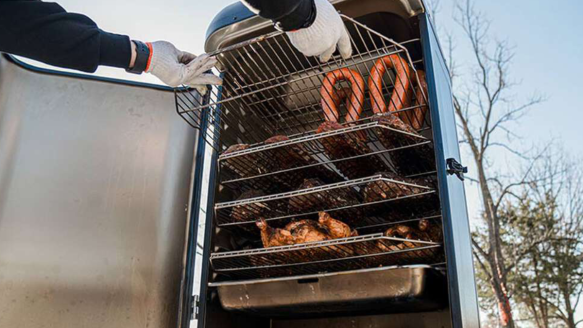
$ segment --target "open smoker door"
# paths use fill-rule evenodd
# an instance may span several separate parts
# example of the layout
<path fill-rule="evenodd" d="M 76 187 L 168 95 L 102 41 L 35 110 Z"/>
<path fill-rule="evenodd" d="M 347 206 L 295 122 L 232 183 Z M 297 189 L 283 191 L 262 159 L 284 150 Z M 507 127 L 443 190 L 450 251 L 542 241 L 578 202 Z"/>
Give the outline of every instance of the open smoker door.
<path fill-rule="evenodd" d="M 479 327 L 479 321 L 476 290 L 474 278 L 472 248 L 470 237 L 464 186 L 462 180 L 449 169 L 448 162 L 452 159 L 461 164 L 461 160 L 453 105 L 450 75 L 433 27 L 430 18 L 427 14 L 420 15 L 421 35 L 426 68 L 431 114 L 433 122 L 434 143 L 436 148 L 436 158 L 439 181 L 440 198 L 442 206 L 446 256 L 449 285 L 450 305 L 453 327 Z"/>
<path fill-rule="evenodd" d="M 24 65 L 6 56 L 0 56 L 0 327 L 103 327 L 116 328 L 146 327 L 177 328 L 182 304 L 179 295 L 186 290 L 183 282 L 185 239 L 188 222 L 186 210 L 189 206 L 194 156 L 198 135 L 175 112 L 173 91 L 168 88 L 45 70 Z"/>

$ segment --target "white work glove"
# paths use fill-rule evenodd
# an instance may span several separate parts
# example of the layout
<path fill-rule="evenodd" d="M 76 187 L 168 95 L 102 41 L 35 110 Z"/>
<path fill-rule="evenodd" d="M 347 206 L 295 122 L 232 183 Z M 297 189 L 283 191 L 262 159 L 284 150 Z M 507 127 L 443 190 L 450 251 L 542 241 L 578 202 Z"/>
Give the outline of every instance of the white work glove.
<path fill-rule="evenodd" d="M 286 32 L 292 44 L 301 52 L 307 56 L 319 56 L 321 62 L 326 62 L 330 59 L 337 48 L 344 59 L 351 57 L 352 53 L 351 41 L 347 30 L 340 16 L 333 6 L 328 0 L 315 0 L 316 10 L 316 19 L 310 27 L 291 32 Z"/>
<path fill-rule="evenodd" d="M 190 53 L 178 50 L 173 44 L 165 41 L 157 41 L 151 43 L 152 49 L 151 62 L 146 72 L 152 74 L 171 87 L 177 87 L 183 85 L 195 88 L 203 95 L 207 92 L 207 85 L 222 85 L 222 79 L 212 74 L 205 72 L 212 68 L 218 62 L 214 57 L 210 57 L 206 54 L 196 56 Z"/>

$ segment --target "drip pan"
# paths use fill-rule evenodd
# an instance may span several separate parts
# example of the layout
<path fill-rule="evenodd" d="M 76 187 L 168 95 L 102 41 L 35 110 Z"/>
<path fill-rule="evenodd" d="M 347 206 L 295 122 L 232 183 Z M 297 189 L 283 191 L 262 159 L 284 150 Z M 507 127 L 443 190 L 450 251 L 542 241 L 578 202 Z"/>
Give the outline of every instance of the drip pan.
<path fill-rule="evenodd" d="M 354 315 L 358 314 L 420 312 L 438 310 L 446 307 L 448 302 L 445 276 L 441 271 L 425 265 L 401 267 L 388 267 L 323 274 L 259 280 L 209 283 L 210 287 L 217 287 L 221 304 L 225 310 L 243 312 L 254 315 L 280 318 L 293 317 L 312 317 L 336 315 Z"/>

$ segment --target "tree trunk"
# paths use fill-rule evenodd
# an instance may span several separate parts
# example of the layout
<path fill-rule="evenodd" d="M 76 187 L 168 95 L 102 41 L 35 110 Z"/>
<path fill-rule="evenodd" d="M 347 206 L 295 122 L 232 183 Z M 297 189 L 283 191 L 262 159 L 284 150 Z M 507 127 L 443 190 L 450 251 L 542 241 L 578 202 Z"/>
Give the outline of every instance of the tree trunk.
<path fill-rule="evenodd" d="M 492 195 L 489 188 L 482 160 L 478 153 L 474 152 L 474 156 L 478 169 L 478 177 L 484 206 L 484 210 L 488 227 L 488 237 L 489 243 L 488 260 L 491 272 L 493 288 L 497 299 L 500 316 L 500 325 L 504 328 L 513 328 L 515 327 L 508 295 L 506 276 L 507 271 L 505 266 L 501 249 L 501 240 L 499 235 L 500 227 Z"/>
<path fill-rule="evenodd" d="M 562 292 L 565 304 L 565 309 L 567 316 L 565 323 L 566 324 L 568 328 L 576 328 L 574 313 L 575 312 L 571 303 L 570 294 L 564 287 Z"/>
<path fill-rule="evenodd" d="M 507 293 L 506 291 L 505 284 L 500 281 L 500 277 L 494 277 L 493 285 L 494 289 L 495 295 L 497 299 L 500 316 L 500 326 L 503 328 L 514 328 L 515 326 L 512 314 L 512 311 Z"/>

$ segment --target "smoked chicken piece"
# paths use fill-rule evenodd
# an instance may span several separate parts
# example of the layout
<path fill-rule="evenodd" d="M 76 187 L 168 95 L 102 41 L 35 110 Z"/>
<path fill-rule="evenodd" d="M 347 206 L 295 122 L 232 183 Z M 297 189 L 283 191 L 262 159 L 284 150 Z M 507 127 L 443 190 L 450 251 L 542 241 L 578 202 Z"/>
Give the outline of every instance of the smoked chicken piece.
<path fill-rule="evenodd" d="M 438 242 L 442 242 L 442 229 L 440 224 L 426 219 L 422 219 L 417 222 L 410 222 L 412 223 L 394 225 L 385 231 L 385 236 L 390 237 L 403 238 L 412 240 L 416 240 Z"/>
<path fill-rule="evenodd" d="M 443 242 L 443 233 L 441 225 L 435 222 L 425 219 L 418 221 L 418 226 L 420 238 L 422 240 L 436 242 Z"/>
<path fill-rule="evenodd" d="M 269 208 L 262 203 L 251 203 L 247 204 L 234 206 L 231 213 L 231 217 L 234 222 L 246 222 L 253 221 L 259 216 L 263 216 Z M 259 190 L 250 190 L 242 193 L 236 200 L 241 200 L 260 197 L 265 196 L 263 192 Z"/>
<path fill-rule="evenodd" d="M 272 247 L 290 245 L 294 244 L 294 238 L 288 230 L 270 227 L 264 219 L 261 219 L 255 223 L 261 232 L 261 240 L 265 248 Z"/>
<path fill-rule="evenodd" d="M 287 245 L 300 244 L 310 242 L 316 242 L 330 239 L 327 229 L 318 222 L 311 220 L 300 220 L 291 222 L 283 228 L 273 228 L 263 219 L 261 219 L 255 223 L 261 232 L 261 239 L 264 247 L 270 247 Z"/>
<path fill-rule="evenodd" d="M 224 159 L 224 167 L 235 173 L 238 177 L 248 177 L 266 173 L 271 171 L 274 164 L 272 160 L 260 155 L 259 152 Z M 222 153 L 224 155 L 244 150 L 249 149 L 251 145 L 243 144 L 236 144 L 231 146 Z"/>
<path fill-rule="evenodd" d="M 251 222 L 255 221 L 257 217 L 262 217 L 269 214 L 272 217 L 286 213 L 285 203 L 281 202 L 255 202 L 251 200 L 249 202 L 241 205 L 234 206 L 231 212 L 231 217 L 234 222 Z M 256 198 L 265 196 L 264 192 L 260 190 L 248 190 L 240 195 L 236 200 L 242 200 Z"/>
<path fill-rule="evenodd" d="M 414 229 L 407 225 L 401 224 L 399 224 L 391 227 L 385 231 L 385 236 L 390 237 L 402 238 L 409 239 L 414 239 Z"/>
<path fill-rule="evenodd" d="M 363 192 L 365 202 L 373 202 L 387 199 L 391 199 L 425 192 L 429 190 L 427 189 L 421 188 L 400 183 L 382 180 L 379 180 L 368 183 Z M 418 181 L 411 179 L 403 178 L 394 173 L 388 172 L 381 172 L 380 174 L 384 178 L 411 184 L 425 186 Z"/>
<path fill-rule="evenodd" d="M 276 161 L 279 162 L 279 167 L 282 169 L 286 169 L 317 163 L 308 153 L 305 149 L 302 144 L 295 144 L 282 147 L 274 148 L 271 153 L 272 153 Z M 272 144 L 276 143 L 290 140 L 289 137 L 282 135 L 277 135 L 265 140 L 265 144 Z"/>
<path fill-rule="evenodd" d="M 338 123 L 340 116 L 340 105 L 345 98 L 347 115 L 343 118 L 346 123 L 358 121 L 363 110 L 365 83 L 363 78 L 357 71 L 346 68 L 341 68 L 328 73 L 323 82 L 320 92 L 322 109 L 324 113 L 325 122 L 318 127 L 316 133 L 323 133 L 346 128 Z M 338 160 L 371 153 L 371 149 L 367 145 L 367 139 L 364 134 L 357 132 L 351 132 L 320 139 L 325 152 L 331 160 Z M 382 163 L 378 162 L 374 157 L 335 162 L 334 165 L 343 175 L 350 179 L 366 177 L 374 173 L 373 167 L 381 167 Z M 335 89 L 335 85 L 342 80 L 350 82 L 350 88 Z"/>
<path fill-rule="evenodd" d="M 373 151 L 368 147 L 365 135 L 356 132 L 352 132 L 320 139 L 325 152 L 331 160 L 338 160 L 356 156 L 369 154 Z M 383 165 L 375 156 L 366 156 L 365 157 L 343 161 L 339 161 L 334 163 L 337 169 L 345 176 L 350 179 L 363 178 L 371 175 Z M 329 121 L 321 124 L 315 133 L 321 133 L 341 129 L 345 127 L 338 123 Z"/>
<path fill-rule="evenodd" d="M 323 226 L 327 228 L 329 235 L 332 239 L 345 238 L 356 236 L 358 236 L 358 232 L 343 222 L 335 219 L 331 217 L 328 213 L 324 212 L 319 212 L 319 218 L 318 222 Z"/>
<path fill-rule="evenodd" d="M 328 213 L 324 212 L 320 212 L 318 222 L 327 229 L 329 235 L 331 239 L 347 238 L 350 237 L 358 236 L 358 232 L 343 222 L 335 219 L 331 217 Z M 330 246 L 329 249 L 334 252 L 339 256 L 351 256 L 355 254 L 357 250 L 354 245 L 349 243 L 348 244 L 340 244 L 336 246 Z"/>
<path fill-rule="evenodd" d="M 334 208 L 358 204 L 359 202 L 359 198 L 357 193 L 351 189 L 347 188 L 338 188 L 333 190 L 318 192 L 304 194 L 299 196 L 291 197 L 289 201 L 290 210 L 296 213 L 303 213 L 311 211 L 322 210 L 328 208 Z M 320 179 L 306 179 L 297 190 L 303 190 L 323 186 L 324 184 Z"/>
<path fill-rule="evenodd" d="M 414 240 L 416 236 L 415 229 L 407 225 L 401 224 L 393 226 L 386 230 L 387 231 L 383 234 L 387 237 L 409 239 Z M 383 252 L 397 251 L 416 247 L 417 246 L 413 242 L 407 241 L 378 240 L 377 247 Z"/>
<path fill-rule="evenodd" d="M 315 221 L 311 220 L 301 220 L 297 221 L 294 221 L 286 225 L 285 229 L 290 232 L 293 237 L 294 244 L 299 244 L 311 242 L 315 242 L 327 240 L 331 239 L 326 228 L 319 223 Z"/>
<path fill-rule="evenodd" d="M 318 242 L 333 239 L 335 238 L 327 227 L 319 222 L 311 220 L 302 220 L 298 221 L 292 222 L 285 227 L 289 230 L 294 238 L 294 243 L 299 244 L 313 242 Z M 307 260 L 322 260 L 327 259 L 334 255 L 331 253 L 341 256 L 348 256 L 353 254 L 352 244 L 347 246 L 327 246 L 323 248 L 311 248 L 303 250 L 303 254 L 298 256 L 293 259 L 294 261 L 303 262 Z M 339 231 L 335 231 L 334 234 L 342 233 Z M 337 221 L 333 223 L 338 224 L 342 222 Z"/>
<path fill-rule="evenodd" d="M 391 113 L 377 116 L 374 119 L 384 126 L 394 129 L 394 130 L 386 129 L 382 128 L 374 129 L 376 136 L 385 149 L 393 149 L 418 144 L 424 142 L 424 140 L 413 135 L 418 135 L 416 131 L 402 121 L 397 115 Z M 396 171 L 402 175 L 408 175 L 426 172 L 433 168 L 435 163 L 433 147 L 428 144 L 423 144 L 390 152 L 391 161 L 394 166 Z M 402 133 L 394 131 L 395 129 L 407 133 Z"/>
<path fill-rule="evenodd" d="M 442 237 L 441 226 L 434 222 L 429 222 L 429 220 L 421 220 L 417 223 L 401 224 L 395 225 L 386 230 L 384 234 L 387 237 L 408 239 L 408 241 L 403 241 L 399 242 L 395 241 L 378 241 L 377 246 L 381 251 L 385 252 L 410 249 L 425 246 L 425 244 L 415 243 L 415 240 L 423 241 L 440 242 L 442 241 Z M 402 253 L 402 255 L 396 255 L 409 260 L 413 260 L 433 255 L 433 251 L 429 249 L 427 250 L 416 250 Z"/>
<path fill-rule="evenodd" d="M 276 171 L 302 167 L 319 163 L 308 153 L 303 144 L 294 144 L 272 149 L 268 152 L 268 156 L 272 157 L 278 165 Z M 283 183 L 292 189 L 297 188 L 302 182 L 305 177 L 318 177 L 328 183 L 339 181 L 339 177 L 333 172 L 320 165 L 311 167 L 286 173 Z M 266 140 L 264 144 L 272 144 L 289 140 L 289 137 L 282 135 L 277 135 Z M 276 176 L 280 181 L 284 179 Z"/>

